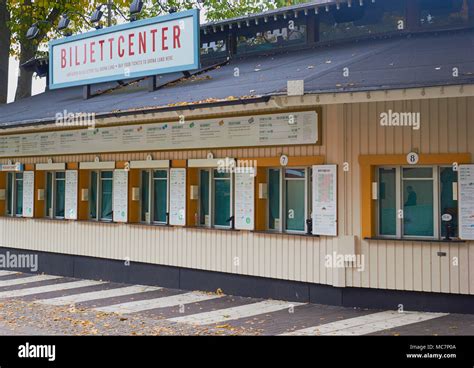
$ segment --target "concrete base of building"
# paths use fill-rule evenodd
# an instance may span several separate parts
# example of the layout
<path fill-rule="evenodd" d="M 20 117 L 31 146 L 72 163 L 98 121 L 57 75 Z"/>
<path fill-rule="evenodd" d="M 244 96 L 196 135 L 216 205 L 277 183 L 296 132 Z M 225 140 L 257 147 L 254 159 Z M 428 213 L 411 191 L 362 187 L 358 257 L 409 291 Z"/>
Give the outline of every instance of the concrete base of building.
<path fill-rule="evenodd" d="M 474 314 L 474 295 L 364 288 L 347 287 L 343 288 L 311 283 L 226 273 L 153 264 L 123 261 L 83 256 L 34 251 L 4 247 L 0 247 L 0 254 L 29 254 L 38 255 L 38 269 L 33 271 L 29 268 L 8 268 L 8 270 L 31 273 L 40 273 L 85 279 L 99 280 L 130 284 L 140 284 L 187 290 L 215 291 L 220 288 L 225 294 L 250 297 L 278 299 L 299 302 L 306 302 L 347 307 L 395 310 L 401 307 L 407 311 L 418 311 Z"/>

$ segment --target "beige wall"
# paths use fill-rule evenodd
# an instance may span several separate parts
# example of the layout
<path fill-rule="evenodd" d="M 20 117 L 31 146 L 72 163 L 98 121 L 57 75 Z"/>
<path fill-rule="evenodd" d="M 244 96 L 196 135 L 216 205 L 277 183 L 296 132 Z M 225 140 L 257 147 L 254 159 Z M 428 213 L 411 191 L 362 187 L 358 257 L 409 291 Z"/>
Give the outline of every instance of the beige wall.
<path fill-rule="evenodd" d="M 117 259 L 129 258 L 135 261 L 327 284 L 331 285 L 474 294 L 474 243 L 446 243 L 403 241 L 361 241 L 360 202 L 360 182 L 358 160 L 359 154 L 405 154 L 414 149 L 419 149 L 420 153 L 474 153 L 474 97 L 460 97 L 390 102 L 375 102 L 327 105 L 323 107 L 322 146 L 309 146 L 211 150 L 216 157 L 276 157 L 283 153 L 291 156 L 322 155 L 326 157 L 326 163 L 339 163 L 339 235 L 354 235 L 356 239 L 356 250 L 365 256 L 366 270 L 360 273 L 355 269 L 335 270 L 324 267 L 324 256 L 338 250 L 338 238 L 324 237 L 320 238 L 197 229 L 169 228 L 133 225 L 0 218 L 0 245 L 22 248 Z M 421 111 L 421 128 L 418 132 L 408 128 L 388 128 L 379 126 L 379 113 L 390 109 L 397 111 Z M 208 150 L 158 152 L 154 154 L 155 159 L 184 159 L 205 158 Z M 148 153 L 100 154 L 101 160 L 127 161 L 146 158 Z M 95 155 L 54 157 L 55 162 L 93 161 Z M 25 163 L 46 162 L 47 158 L 23 158 L 17 160 Z M 349 172 L 343 172 L 342 165 L 346 161 L 350 166 Z M 445 251 L 448 257 L 438 257 L 437 251 Z M 458 257 L 459 265 L 453 266 L 453 257 Z M 239 265 L 234 265 L 237 256 Z"/>

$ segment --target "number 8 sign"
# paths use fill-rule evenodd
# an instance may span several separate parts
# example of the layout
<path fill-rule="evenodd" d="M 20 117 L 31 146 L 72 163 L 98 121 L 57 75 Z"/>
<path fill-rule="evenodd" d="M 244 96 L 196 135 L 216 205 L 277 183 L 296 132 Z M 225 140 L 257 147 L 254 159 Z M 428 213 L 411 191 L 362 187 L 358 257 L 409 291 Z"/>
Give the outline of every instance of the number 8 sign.
<path fill-rule="evenodd" d="M 412 165 L 416 165 L 419 161 L 419 155 L 415 152 L 411 152 L 406 156 L 407 162 L 408 164 Z"/>

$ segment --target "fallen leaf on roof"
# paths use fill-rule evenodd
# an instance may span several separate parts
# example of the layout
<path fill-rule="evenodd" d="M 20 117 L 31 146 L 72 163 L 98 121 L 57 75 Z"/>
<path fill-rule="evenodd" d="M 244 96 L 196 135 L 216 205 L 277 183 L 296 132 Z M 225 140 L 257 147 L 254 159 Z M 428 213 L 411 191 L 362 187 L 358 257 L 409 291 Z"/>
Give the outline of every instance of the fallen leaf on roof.
<path fill-rule="evenodd" d="M 326 63 L 326 64 L 330 64 L 333 62 L 331 60 L 327 60 Z"/>
<path fill-rule="evenodd" d="M 310 65 L 306 68 L 309 69 L 314 69 L 314 66 L 312 65 Z"/>

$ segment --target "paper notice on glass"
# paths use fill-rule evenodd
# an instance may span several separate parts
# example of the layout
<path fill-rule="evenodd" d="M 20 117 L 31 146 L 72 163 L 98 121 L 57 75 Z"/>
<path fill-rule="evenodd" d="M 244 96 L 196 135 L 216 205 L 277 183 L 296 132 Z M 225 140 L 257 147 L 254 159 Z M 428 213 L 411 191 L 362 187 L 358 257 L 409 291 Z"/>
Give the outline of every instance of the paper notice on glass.
<path fill-rule="evenodd" d="M 237 168 L 235 175 L 235 228 L 243 230 L 254 230 L 255 187 L 254 182 L 255 173 L 254 168 L 248 167 L 250 168 Z"/>
<path fill-rule="evenodd" d="M 459 165 L 458 177 L 459 175 L 458 183 L 459 186 L 458 191 L 459 199 L 458 203 L 459 209 L 459 237 L 464 240 L 474 240 L 474 165 Z"/>
<path fill-rule="evenodd" d="M 78 186 L 78 170 L 67 170 L 65 176 L 65 218 L 71 220 L 77 220 L 77 208 Z"/>
<path fill-rule="evenodd" d="M 312 232 L 315 235 L 337 236 L 337 165 L 315 165 L 313 168 L 313 177 L 312 200 L 313 201 L 312 218 L 313 223 Z"/>
<path fill-rule="evenodd" d="M 186 169 L 182 168 L 175 168 L 170 170 L 170 209 L 169 220 L 171 225 L 186 226 Z"/>
<path fill-rule="evenodd" d="M 113 222 L 127 222 L 128 214 L 128 170 L 114 170 L 113 179 Z"/>
<path fill-rule="evenodd" d="M 23 174 L 23 204 L 22 217 L 33 217 L 34 213 L 34 171 L 25 171 Z"/>

